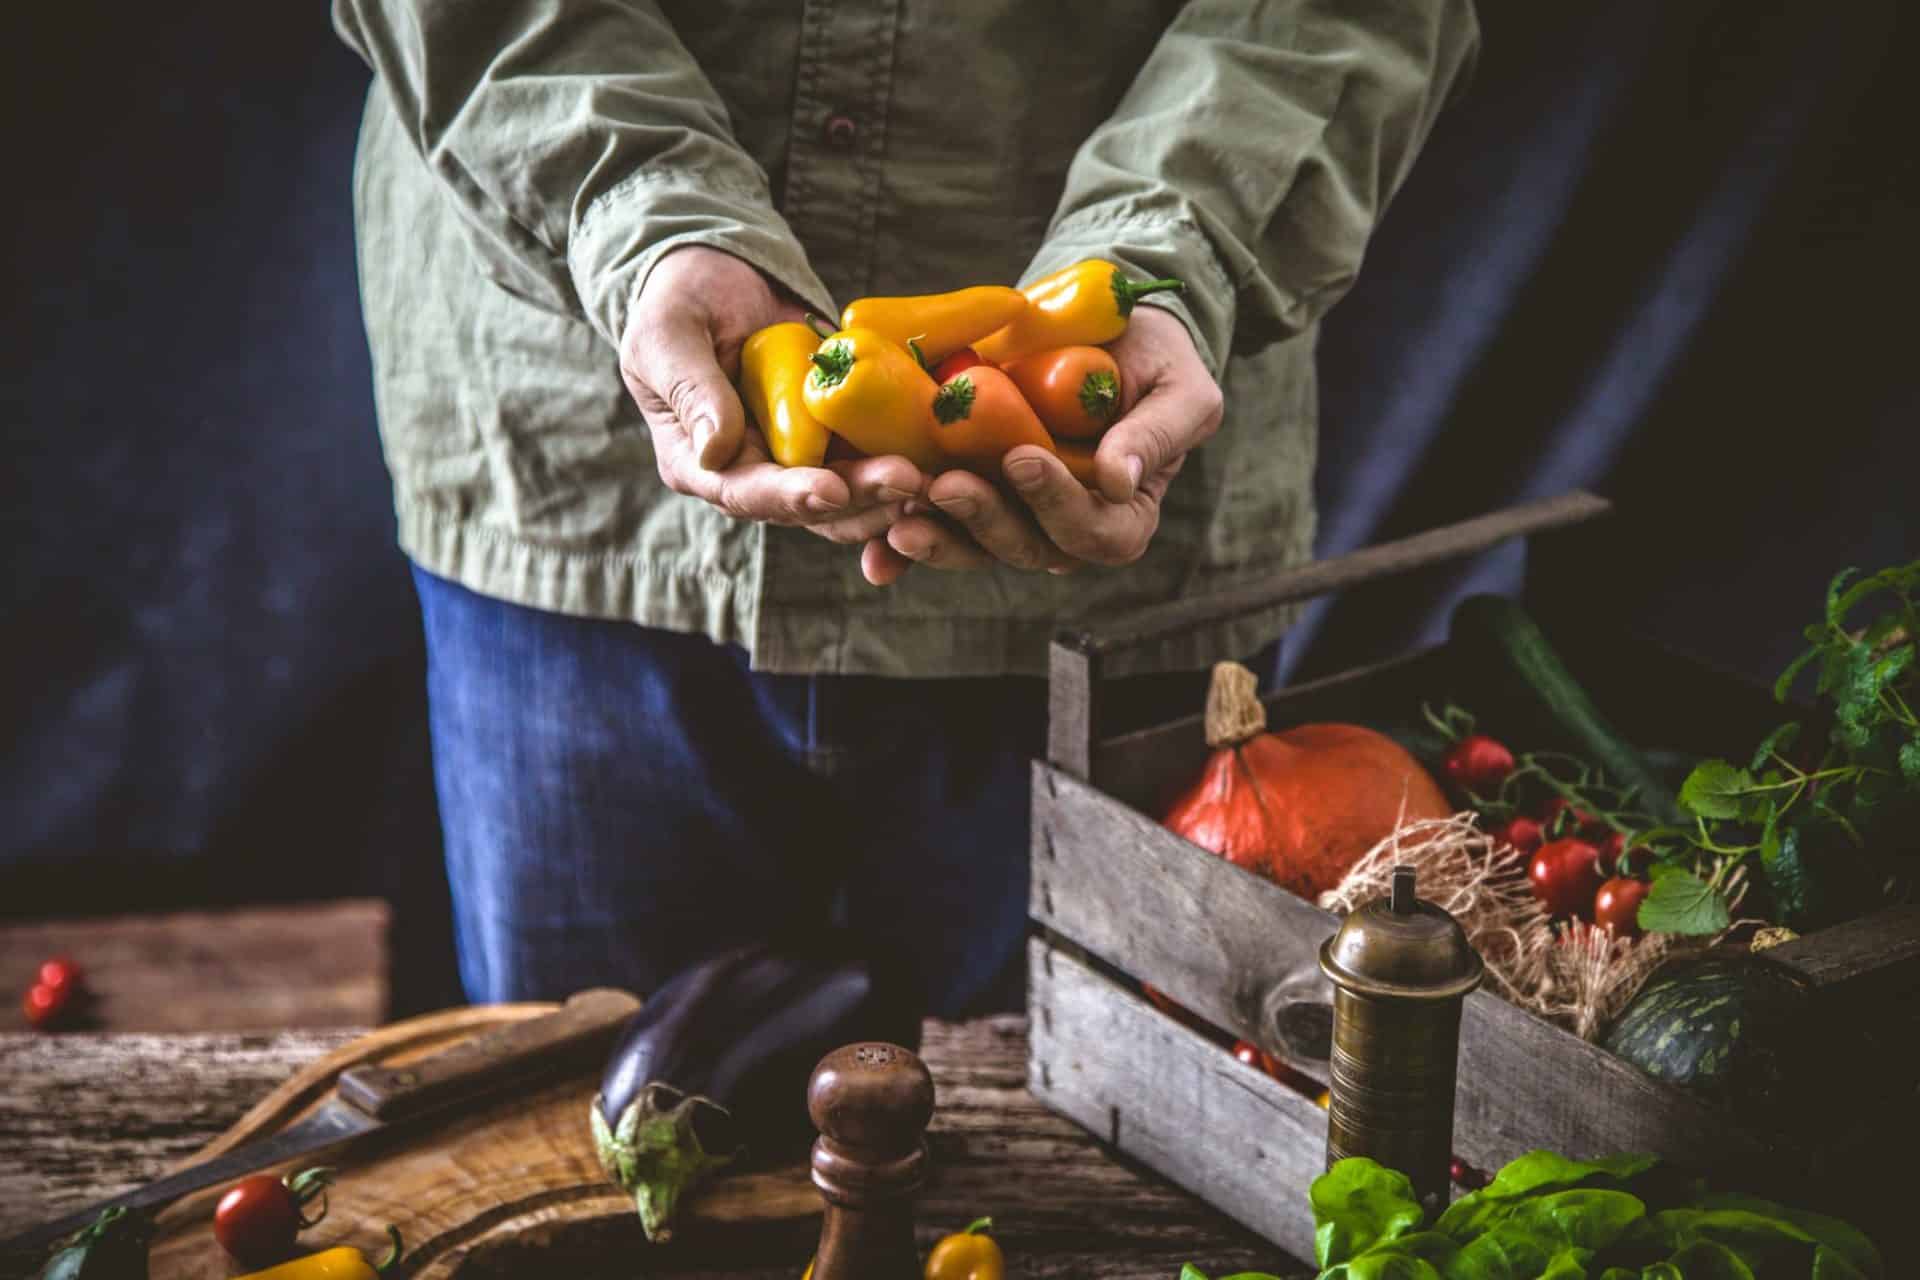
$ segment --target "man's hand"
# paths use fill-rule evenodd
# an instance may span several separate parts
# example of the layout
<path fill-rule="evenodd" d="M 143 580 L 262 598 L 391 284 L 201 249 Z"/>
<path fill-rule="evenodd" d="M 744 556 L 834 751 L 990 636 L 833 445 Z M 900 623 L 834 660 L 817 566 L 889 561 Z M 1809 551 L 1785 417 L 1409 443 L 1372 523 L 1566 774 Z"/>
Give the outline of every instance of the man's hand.
<path fill-rule="evenodd" d="M 1133 313 L 1127 332 L 1110 347 L 1120 369 L 1124 395 L 1122 416 L 1102 436 L 1095 456 L 1097 493 L 1079 484 L 1056 457 L 1031 445 L 1011 451 L 1002 463 L 1006 480 L 1022 501 L 1014 502 L 988 481 L 967 472 L 945 472 L 932 482 L 927 498 L 951 523 L 919 515 L 905 517 L 863 548 L 862 571 L 874 585 L 889 585 L 915 563 L 943 569 L 978 569 L 998 563 L 1063 574 L 1083 563 L 1121 565 L 1140 558 L 1158 527 L 1161 498 L 1190 451 L 1217 432 L 1222 416 L 1222 393 L 1204 367 L 1182 322 L 1163 309 L 1144 304 Z"/>
<path fill-rule="evenodd" d="M 804 320 L 804 310 L 781 297 L 758 270 L 730 254 L 704 247 L 686 247 L 668 253 L 654 266 L 630 315 L 619 353 L 622 375 L 651 432 L 659 475 L 672 491 L 705 500 L 735 518 L 806 527 L 837 542 L 858 543 L 885 534 L 906 499 L 924 488 L 925 480 L 911 463 L 900 457 L 862 459 L 828 468 L 784 468 L 772 461 L 760 432 L 751 426 L 731 381 L 738 373 L 741 348 L 752 333 L 775 322 Z"/>

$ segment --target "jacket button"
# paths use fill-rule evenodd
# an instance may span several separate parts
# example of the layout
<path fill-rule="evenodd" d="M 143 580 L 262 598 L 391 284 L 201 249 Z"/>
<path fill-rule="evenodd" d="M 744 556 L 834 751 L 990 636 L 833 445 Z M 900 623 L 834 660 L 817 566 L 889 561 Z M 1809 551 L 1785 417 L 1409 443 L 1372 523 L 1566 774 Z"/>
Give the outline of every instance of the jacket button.
<path fill-rule="evenodd" d="M 851 117 L 843 114 L 836 114 L 828 118 L 823 128 L 823 137 L 826 144 L 836 149 L 845 150 L 852 146 L 857 134 L 857 125 Z"/>

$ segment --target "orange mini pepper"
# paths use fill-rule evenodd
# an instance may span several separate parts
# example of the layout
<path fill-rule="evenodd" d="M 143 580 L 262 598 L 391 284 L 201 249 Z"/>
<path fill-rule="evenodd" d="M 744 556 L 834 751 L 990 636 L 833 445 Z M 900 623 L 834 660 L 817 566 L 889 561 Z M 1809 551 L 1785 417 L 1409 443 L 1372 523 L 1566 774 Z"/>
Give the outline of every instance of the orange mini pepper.
<path fill-rule="evenodd" d="M 993 479 L 1001 478 L 1004 455 L 1017 446 L 1034 445 L 1060 456 L 1077 479 L 1090 487 L 1094 484 L 1091 448 L 1059 442 L 1048 432 L 1005 372 L 989 365 L 979 365 L 954 376 L 942 385 L 934 403 L 936 442 L 951 463 Z"/>
<path fill-rule="evenodd" d="M 870 456 L 901 454 L 923 471 L 938 471 L 945 457 L 937 445 L 933 401 L 939 389 L 919 362 L 908 350 L 870 329 L 843 329 L 822 342 L 810 358 L 813 368 L 802 386 L 806 409 L 833 432 Z"/>
<path fill-rule="evenodd" d="M 1114 263 L 1089 259 L 1060 270 L 1031 283 L 1020 290 L 1029 304 L 1027 310 L 1009 325 L 971 344 L 981 357 L 994 364 L 1003 366 L 1030 354 L 1060 347 L 1103 344 L 1121 336 L 1138 299 L 1154 292 L 1184 289 L 1184 282 L 1173 278 L 1143 281 L 1130 280 Z"/>
<path fill-rule="evenodd" d="M 932 407 L 937 422 L 935 440 L 948 459 L 955 464 L 997 479 L 1003 455 L 1019 445 L 1034 445 L 1054 452 L 1054 441 L 1007 374 L 984 364 L 957 374 L 941 386 Z"/>
<path fill-rule="evenodd" d="M 1119 371 L 1113 357 L 1101 347 L 1073 346 L 1033 354 L 1005 366 L 1008 373 L 1046 427 L 1055 435 L 1081 439 L 1098 435 L 1117 417 L 1120 401 Z"/>
<path fill-rule="evenodd" d="M 916 339 L 928 363 L 933 364 L 1014 322 L 1029 306 L 1026 296 L 1018 290 L 1002 286 L 978 286 L 941 294 L 858 299 L 846 307 L 841 316 L 841 329 L 869 329 L 903 346 Z"/>

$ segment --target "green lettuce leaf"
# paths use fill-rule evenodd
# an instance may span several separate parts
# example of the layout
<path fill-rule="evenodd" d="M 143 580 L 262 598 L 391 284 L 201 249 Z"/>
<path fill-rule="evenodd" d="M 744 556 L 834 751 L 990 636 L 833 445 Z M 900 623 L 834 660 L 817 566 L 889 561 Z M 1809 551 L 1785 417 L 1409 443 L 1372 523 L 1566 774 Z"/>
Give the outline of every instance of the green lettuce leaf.
<path fill-rule="evenodd" d="M 1316 1261 L 1324 1269 L 1357 1257 L 1378 1241 L 1395 1239 L 1417 1229 L 1425 1215 L 1406 1176 L 1366 1158 L 1347 1158 L 1339 1161 L 1312 1182 L 1309 1195 L 1317 1226 L 1315 1238 Z"/>

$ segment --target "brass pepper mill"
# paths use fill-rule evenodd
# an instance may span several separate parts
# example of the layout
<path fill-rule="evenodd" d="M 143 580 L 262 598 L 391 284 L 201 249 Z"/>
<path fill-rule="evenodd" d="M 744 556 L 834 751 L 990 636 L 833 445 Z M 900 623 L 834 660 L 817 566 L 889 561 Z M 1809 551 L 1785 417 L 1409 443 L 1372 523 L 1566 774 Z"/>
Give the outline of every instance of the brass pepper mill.
<path fill-rule="evenodd" d="M 1444 1207 L 1448 1194 L 1460 1018 L 1464 997 L 1482 981 L 1484 964 L 1451 914 L 1416 897 L 1414 868 L 1395 866 L 1390 894 L 1355 909 L 1320 950 L 1320 966 L 1335 985 L 1327 1162 L 1362 1155 L 1407 1175 L 1423 1204 Z"/>
<path fill-rule="evenodd" d="M 866 1041 L 833 1050 L 816 1066 L 808 1090 L 809 1113 L 821 1135 L 811 1152 L 812 1179 L 827 1201 L 819 1243 L 810 1272 L 812 1280 L 919 1280 L 922 1270 L 914 1246 L 912 1198 L 924 1179 L 927 1158 L 924 1134 L 935 1104 L 931 1074 L 917 1055 L 897 1045 Z"/>

